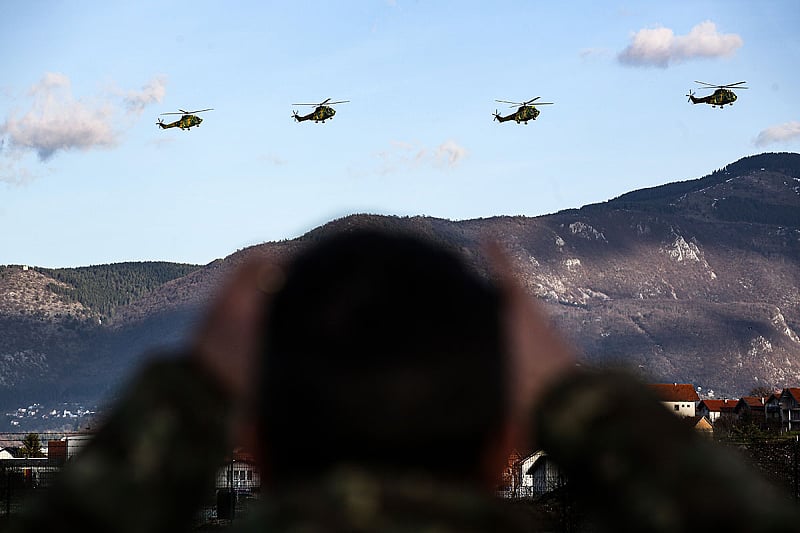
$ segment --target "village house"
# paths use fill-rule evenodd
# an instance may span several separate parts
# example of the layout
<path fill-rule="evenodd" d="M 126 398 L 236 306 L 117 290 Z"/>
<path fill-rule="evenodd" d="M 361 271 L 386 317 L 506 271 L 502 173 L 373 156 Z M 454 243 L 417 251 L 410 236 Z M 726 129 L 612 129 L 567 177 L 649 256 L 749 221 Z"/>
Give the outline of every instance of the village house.
<path fill-rule="evenodd" d="M 769 396 L 765 402 L 765 416 L 768 426 L 780 427 L 781 423 L 781 414 L 780 393 L 774 393 Z"/>
<path fill-rule="evenodd" d="M 779 397 L 782 430 L 791 431 L 800 429 L 800 387 L 784 388 Z"/>
<path fill-rule="evenodd" d="M 690 426 L 693 429 L 701 435 L 705 437 L 711 438 L 713 435 L 713 427 L 710 421 L 705 416 L 699 415 L 692 417 L 685 417 L 684 419 Z"/>
<path fill-rule="evenodd" d="M 544 450 L 539 450 L 518 461 L 518 476 L 519 484 L 515 489 L 515 497 L 532 497 L 548 493 L 565 485 L 567 479 Z"/>
<path fill-rule="evenodd" d="M 88 444 L 93 437 L 92 433 L 82 433 L 78 434 L 71 434 L 56 440 L 47 440 L 48 456 L 53 464 L 63 464 L 74 457 L 77 454 Z"/>
<path fill-rule="evenodd" d="M 0 448 L 0 460 L 7 459 L 14 459 L 16 456 L 16 448 L 13 448 L 4 447 Z"/>
<path fill-rule="evenodd" d="M 696 414 L 698 415 L 705 416 L 713 425 L 721 416 L 728 415 L 732 415 L 736 406 L 737 402 L 731 399 L 704 399 L 699 402 L 696 409 Z"/>
<path fill-rule="evenodd" d="M 766 402 L 764 397 L 744 396 L 737 402 L 734 412 L 740 419 L 752 421 L 762 427 L 766 426 Z"/>
<path fill-rule="evenodd" d="M 215 487 L 219 490 L 231 490 L 237 493 L 251 493 L 258 492 L 261 487 L 260 471 L 257 466 L 253 455 L 240 448 L 235 450 L 232 456 L 228 460 L 225 465 L 218 469 L 217 473 Z"/>
<path fill-rule="evenodd" d="M 649 384 L 650 388 L 668 409 L 676 415 L 684 417 L 694 417 L 696 414 L 696 407 L 700 399 L 692 384 L 682 384 L 675 383 L 671 384 Z"/>

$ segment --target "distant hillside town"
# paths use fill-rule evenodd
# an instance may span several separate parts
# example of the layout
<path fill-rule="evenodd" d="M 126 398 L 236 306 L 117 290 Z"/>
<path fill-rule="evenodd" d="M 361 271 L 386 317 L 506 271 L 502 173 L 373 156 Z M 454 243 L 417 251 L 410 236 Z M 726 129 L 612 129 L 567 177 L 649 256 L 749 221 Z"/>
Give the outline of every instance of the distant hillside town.
<path fill-rule="evenodd" d="M 34 403 L 4 413 L 4 417 L 0 423 L 0 432 L 7 431 L 19 432 L 24 431 L 49 432 L 54 431 L 76 431 L 89 426 L 98 413 L 96 407 L 87 407 L 82 404 L 61 402 L 56 404 L 50 403 L 46 404 Z"/>

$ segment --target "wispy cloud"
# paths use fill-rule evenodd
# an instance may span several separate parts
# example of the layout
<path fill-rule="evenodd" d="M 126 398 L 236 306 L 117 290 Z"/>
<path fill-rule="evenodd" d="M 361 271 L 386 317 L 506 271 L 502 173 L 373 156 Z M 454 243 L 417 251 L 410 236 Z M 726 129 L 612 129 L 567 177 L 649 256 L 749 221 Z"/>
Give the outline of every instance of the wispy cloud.
<path fill-rule="evenodd" d="M 687 35 L 675 35 L 672 29 L 661 27 L 640 30 L 632 36 L 632 42 L 623 51 L 618 54 L 619 63 L 632 66 L 655 67 L 665 68 L 672 64 L 699 58 L 706 58 L 725 57 L 733 55 L 743 44 L 742 38 L 736 34 L 723 34 L 718 32 L 715 24 L 710 21 L 705 21 L 693 27 Z"/>
<path fill-rule="evenodd" d="M 583 60 L 587 61 L 591 60 L 607 58 L 610 54 L 610 50 L 603 48 L 584 48 L 579 51 L 579 57 Z"/>
<path fill-rule="evenodd" d="M 22 153 L 18 152 L 13 152 L 7 149 L 3 152 L 5 143 L 3 139 L 0 139 L 0 183 L 5 183 L 13 185 L 21 185 L 32 180 L 37 176 L 21 164 Z"/>
<path fill-rule="evenodd" d="M 447 140 L 435 149 L 433 156 L 435 162 L 443 161 L 448 167 L 453 167 L 455 166 L 468 155 L 467 150 L 452 140 Z"/>
<path fill-rule="evenodd" d="M 427 166 L 442 169 L 450 169 L 455 167 L 468 156 L 468 151 L 453 140 L 448 140 L 433 148 L 403 141 L 392 141 L 389 149 L 381 151 L 376 154 L 381 161 L 380 173 L 385 175 L 399 171 Z"/>
<path fill-rule="evenodd" d="M 760 132 L 754 141 L 754 145 L 761 147 L 772 144 L 779 143 L 788 142 L 792 140 L 800 138 L 800 121 L 790 121 L 785 123 L 769 127 Z"/>
<path fill-rule="evenodd" d="M 166 80 L 165 76 L 158 76 L 142 87 L 140 91 L 129 91 L 126 95 L 124 99 L 128 111 L 137 115 L 141 114 L 146 106 L 153 103 L 158 103 L 162 102 L 166 92 Z"/>
<path fill-rule="evenodd" d="M 276 166 L 282 166 L 287 164 L 289 162 L 281 156 L 274 154 L 262 154 L 257 158 L 261 161 L 269 163 Z"/>
<path fill-rule="evenodd" d="M 47 162 L 59 152 L 76 150 L 85 151 L 98 148 L 109 148 L 118 144 L 121 133 L 120 128 L 128 125 L 130 121 L 117 120 L 122 104 L 131 116 L 138 116 L 148 104 L 162 101 L 165 91 L 165 81 L 163 77 L 154 78 L 138 91 L 129 91 L 122 96 L 108 93 L 93 97 L 83 98 L 74 96 L 69 76 L 59 73 L 45 73 L 39 82 L 33 85 L 25 96 L 23 109 L 12 110 L 0 125 L 0 138 L 2 145 L 0 152 L 0 180 L 8 182 L 20 182 L 35 174 L 23 168 L 21 161 L 26 154 L 35 154 L 41 162 Z"/>

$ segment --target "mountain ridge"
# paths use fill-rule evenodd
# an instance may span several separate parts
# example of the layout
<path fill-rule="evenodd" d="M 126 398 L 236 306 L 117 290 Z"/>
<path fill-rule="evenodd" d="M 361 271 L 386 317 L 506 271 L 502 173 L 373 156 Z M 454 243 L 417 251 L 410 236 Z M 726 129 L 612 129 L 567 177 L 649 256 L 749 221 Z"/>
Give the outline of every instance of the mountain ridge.
<path fill-rule="evenodd" d="M 51 318 L 5 314 L 0 297 L 0 340 L 11 334 L 16 351 L 0 353 L 0 359 L 13 367 L 14 385 L 4 386 L 4 369 L 0 363 L 0 406 L 11 391 L 23 391 L 35 379 L 26 377 L 25 367 L 57 392 L 81 390 L 81 380 L 65 380 L 63 375 L 81 375 L 95 395 L 113 393 L 113 387 L 144 359 L 142 354 L 158 345 L 180 345 L 224 279 L 238 265 L 255 256 L 282 263 L 303 248 L 335 232 L 366 227 L 415 232 L 452 248 L 486 276 L 490 272 L 482 250 L 487 239 L 499 242 L 513 260 L 522 283 L 542 304 L 576 347 L 583 363 L 600 366 L 626 366 L 651 381 L 690 382 L 718 395 L 736 396 L 762 385 L 775 387 L 800 385 L 800 153 L 750 155 L 700 178 L 630 192 L 605 202 L 536 217 L 500 216 L 460 221 L 428 217 L 403 217 L 357 214 L 334 219 L 296 239 L 265 243 L 246 248 L 153 287 L 140 297 L 115 308 L 113 324 L 94 324 L 94 310 L 75 307 L 73 329 L 61 327 L 73 350 L 52 350 L 60 331 Z M 8 333 L 8 320 L 25 320 L 17 325 L 40 341 L 24 344 L 24 335 Z"/>

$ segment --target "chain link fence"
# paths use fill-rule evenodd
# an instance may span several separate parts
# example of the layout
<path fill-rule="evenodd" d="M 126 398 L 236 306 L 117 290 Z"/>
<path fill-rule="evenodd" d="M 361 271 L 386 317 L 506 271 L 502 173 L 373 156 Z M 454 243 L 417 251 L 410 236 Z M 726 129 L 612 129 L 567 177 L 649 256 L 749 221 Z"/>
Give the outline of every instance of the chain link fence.
<path fill-rule="evenodd" d="M 533 523 L 546 525 L 552 531 L 576 531 L 580 524 L 581 510 L 572 497 L 568 481 L 552 464 L 541 460 L 520 470 L 513 484 L 496 494 L 530 511 Z M 261 475 L 253 461 L 234 454 L 218 470 L 214 486 L 209 488 L 205 501 L 195 516 L 194 526 L 196 530 L 210 530 L 225 529 L 245 515 L 249 507 L 261 497 Z M 0 529 L 12 522 L 30 500 L 53 484 L 67 458 L 52 457 L 34 458 L 0 458 Z M 736 450 L 788 499 L 800 504 L 800 442 L 796 436 L 791 438 L 766 438 L 743 441 L 727 441 L 719 444 Z"/>
<path fill-rule="evenodd" d="M 792 438 L 765 438 L 746 440 L 738 440 L 722 441 L 723 445 L 732 448 L 742 455 L 762 476 L 778 489 L 779 493 L 796 503 L 800 503 L 800 466 L 798 462 L 800 458 L 800 435 Z"/>
<path fill-rule="evenodd" d="M 0 507 L 0 521 L 7 521 L 20 512 L 27 501 L 40 491 L 47 489 L 61 470 L 61 465 L 52 463 L 46 458 L 29 458 L 10 461 L 6 460 L 0 461 Z"/>

